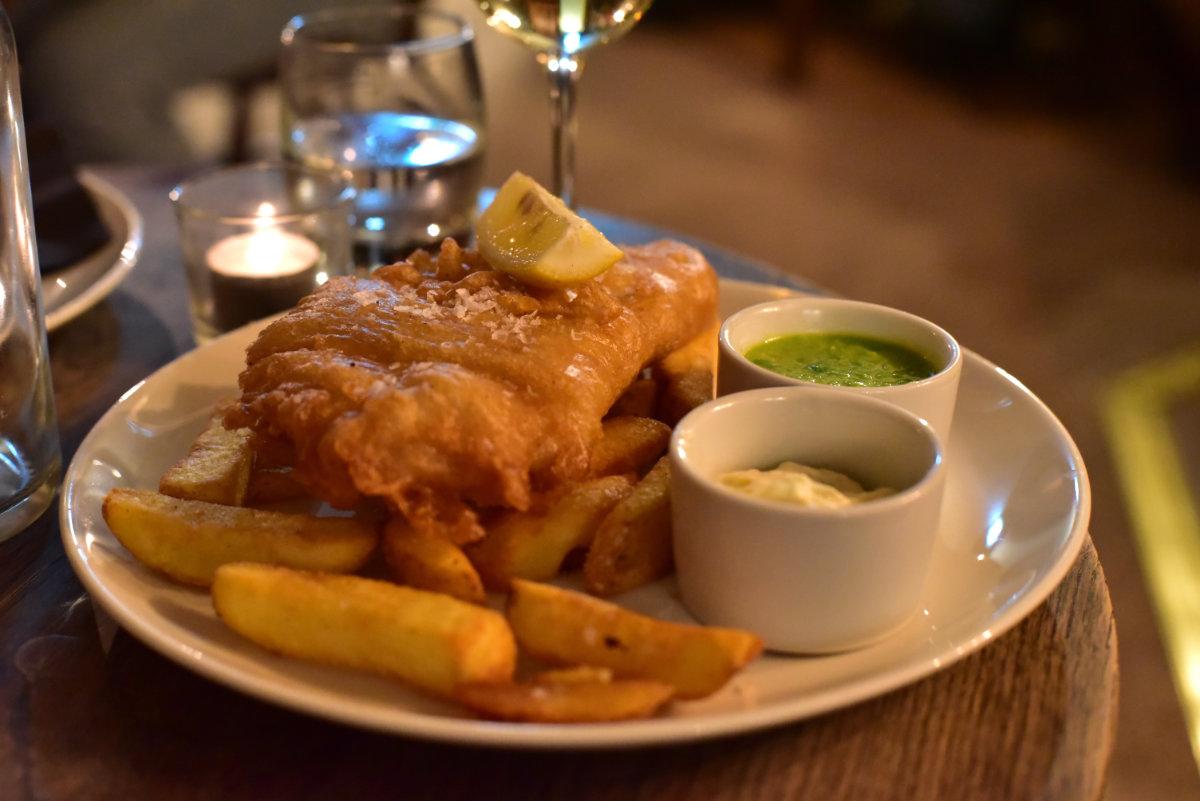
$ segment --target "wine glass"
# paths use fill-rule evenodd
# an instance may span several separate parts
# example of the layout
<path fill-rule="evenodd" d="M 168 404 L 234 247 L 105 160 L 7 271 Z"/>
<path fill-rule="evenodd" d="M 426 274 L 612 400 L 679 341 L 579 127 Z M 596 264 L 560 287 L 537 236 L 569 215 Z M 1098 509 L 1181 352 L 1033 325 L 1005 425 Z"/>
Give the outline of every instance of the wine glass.
<path fill-rule="evenodd" d="M 549 76 L 553 142 L 553 191 L 570 207 L 574 207 L 575 90 L 578 79 L 584 65 L 583 54 L 590 47 L 617 39 L 636 24 L 651 4 L 652 0 L 478 0 L 490 26 L 525 43 L 536 51 L 539 62 L 547 68 Z"/>

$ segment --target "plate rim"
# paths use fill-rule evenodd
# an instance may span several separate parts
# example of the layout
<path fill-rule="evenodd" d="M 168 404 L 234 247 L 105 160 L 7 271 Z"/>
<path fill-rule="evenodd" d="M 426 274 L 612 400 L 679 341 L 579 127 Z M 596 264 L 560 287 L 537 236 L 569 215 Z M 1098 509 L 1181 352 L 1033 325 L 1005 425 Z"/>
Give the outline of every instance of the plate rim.
<path fill-rule="evenodd" d="M 129 197 L 111 182 L 91 170 L 81 169 L 77 176 L 80 183 L 94 198 L 99 197 L 114 207 L 125 222 L 126 232 L 124 241 L 116 259 L 94 282 L 76 297 L 52 310 L 45 309 L 45 325 L 48 332 L 55 331 L 97 304 L 106 297 L 119 285 L 138 262 L 144 245 L 144 219 Z"/>
<path fill-rule="evenodd" d="M 982 634 L 973 635 L 969 640 L 946 645 L 935 661 L 928 658 L 899 670 L 891 669 L 813 697 L 805 694 L 770 705 L 703 716 L 567 726 L 548 724 L 509 723 L 435 715 L 401 709 L 400 726 L 392 709 L 386 718 L 368 708 L 349 711 L 323 698 L 301 695 L 245 673 L 233 665 L 210 658 L 143 621 L 98 579 L 81 553 L 73 521 L 77 485 L 81 485 L 82 454 L 88 451 L 102 424 L 120 416 L 146 383 L 184 359 L 193 358 L 200 348 L 183 353 L 125 391 L 82 440 L 66 472 L 59 506 L 60 536 L 72 568 L 92 598 L 127 631 L 153 650 L 203 677 L 269 703 L 340 724 L 383 733 L 460 745 L 556 751 L 599 750 L 662 746 L 726 737 L 796 722 L 877 697 L 937 673 L 971 655 L 1019 624 L 1057 588 L 1077 559 L 1087 534 L 1091 511 L 1091 483 L 1081 453 L 1065 426 L 1041 399 L 1013 375 L 964 346 L 963 356 L 976 367 L 996 374 L 1032 402 L 1064 444 L 1077 471 L 1079 494 L 1073 524 L 1057 561 Z M 804 294 L 766 283 L 721 278 L 722 285 Z M 268 321 L 256 321 L 224 335 L 213 343 L 263 325 Z"/>

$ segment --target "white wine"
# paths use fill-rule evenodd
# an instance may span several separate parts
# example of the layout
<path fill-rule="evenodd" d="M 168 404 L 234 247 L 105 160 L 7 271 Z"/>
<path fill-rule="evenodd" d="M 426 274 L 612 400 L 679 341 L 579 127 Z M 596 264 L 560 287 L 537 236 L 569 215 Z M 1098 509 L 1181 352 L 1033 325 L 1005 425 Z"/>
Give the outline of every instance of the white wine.
<path fill-rule="evenodd" d="M 574 208 L 575 86 L 581 71 L 583 52 L 596 45 L 612 41 L 623 35 L 639 21 L 653 0 L 478 0 L 490 27 L 524 42 L 538 53 L 538 60 L 547 68 L 550 81 L 553 163 L 553 192 L 570 208 Z"/>
<path fill-rule="evenodd" d="M 414 113 L 383 111 L 309 117 L 292 122 L 287 147 L 289 157 L 307 166 L 342 172 L 356 189 L 354 261 L 361 266 L 379 266 L 406 257 L 415 248 L 434 245 L 446 236 L 453 236 L 464 244 L 469 236 L 482 168 L 483 138 L 479 130 L 463 122 Z"/>
<path fill-rule="evenodd" d="M 651 4 L 652 0 L 479 0 L 479 5 L 486 15 L 489 26 L 521 40 L 537 51 L 557 55 L 573 56 L 597 44 L 605 43 L 620 37 L 636 24 Z"/>

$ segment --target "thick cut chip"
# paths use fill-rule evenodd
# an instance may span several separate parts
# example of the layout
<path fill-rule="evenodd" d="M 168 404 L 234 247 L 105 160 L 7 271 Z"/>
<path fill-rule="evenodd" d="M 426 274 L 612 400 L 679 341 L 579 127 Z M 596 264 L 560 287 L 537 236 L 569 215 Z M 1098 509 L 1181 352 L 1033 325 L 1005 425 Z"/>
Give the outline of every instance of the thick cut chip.
<path fill-rule="evenodd" d="M 187 455 L 168 470 L 160 479 L 159 492 L 174 497 L 234 506 L 243 504 L 255 455 L 251 448 L 251 432 L 247 429 L 226 429 L 219 420 L 214 420 L 194 441 Z"/>
<path fill-rule="evenodd" d="M 600 476 L 634 472 L 641 475 L 665 452 L 671 433 L 671 428 L 663 422 L 648 417 L 618 416 L 604 420 L 602 436 L 592 451 L 589 466 L 591 474 Z"/>
<path fill-rule="evenodd" d="M 364 564 L 379 540 L 375 526 L 355 519 L 327 518 L 227 506 L 174 498 L 150 491 L 114 488 L 104 499 L 103 516 L 115 536 L 139 561 L 183 583 L 208 587 L 219 565 L 235 562 L 259 562 L 327 572 L 352 572 Z"/>
<path fill-rule="evenodd" d="M 255 643 L 285 656 L 369 671 L 402 680 L 438 696 L 453 696 L 454 688 L 463 683 L 512 681 L 516 652 L 513 635 L 502 614 L 443 595 L 364 578 L 313 573 L 257 564 L 232 564 L 219 568 L 212 589 L 214 609 L 228 626 Z"/>
<path fill-rule="evenodd" d="M 612 671 L 607 668 L 581 665 L 572 667 L 552 669 L 539 672 L 532 678 L 535 683 L 608 683 L 613 679 Z"/>
<path fill-rule="evenodd" d="M 556 664 L 609 667 L 617 676 L 651 679 L 672 685 L 681 698 L 700 698 L 715 692 L 737 671 L 761 653 L 763 642 L 755 635 L 741 630 L 680 624 L 654 619 L 586 595 L 546 584 L 514 579 L 507 614 L 519 644 L 533 656 Z"/>
<path fill-rule="evenodd" d="M 580 483 L 559 496 L 542 511 L 504 513 L 488 527 L 488 532 L 483 540 L 468 547 L 466 552 L 489 588 L 499 591 L 506 591 L 512 578 L 547 579 L 557 574 L 564 560 L 573 549 L 586 546 L 609 511 L 632 491 L 633 483 L 627 476 L 610 476 Z"/>
<path fill-rule="evenodd" d="M 656 413 L 658 385 L 654 378 L 648 377 L 635 380 L 614 403 L 609 412 L 609 417 L 622 416 L 651 417 Z"/>
<path fill-rule="evenodd" d="M 271 469 L 256 469 L 251 472 L 245 498 L 245 505 L 261 505 L 293 501 L 307 497 L 308 493 L 290 469 Z"/>
<path fill-rule="evenodd" d="M 461 685 L 456 691 L 456 698 L 479 715 L 496 720 L 548 723 L 577 723 L 627 720 L 648 717 L 670 700 L 675 691 L 670 685 L 654 681 L 633 679 L 629 680 L 545 681 L 535 678 L 532 682 L 516 684 L 492 684 L 480 683 Z"/>
<path fill-rule="evenodd" d="M 485 599 L 484 588 L 480 576 L 461 548 L 448 540 L 414 530 L 402 518 L 392 518 L 384 529 L 382 550 L 393 577 L 398 583 L 429 591 L 440 592 L 473 603 L 482 603 Z"/>
<path fill-rule="evenodd" d="M 667 574 L 673 563 L 669 490 L 670 479 L 668 457 L 663 457 L 635 487 L 629 495 L 614 507 L 597 529 L 584 565 L 585 585 L 590 592 L 602 595 L 613 595 L 633 589 Z"/>
<path fill-rule="evenodd" d="M 652 372 L 659 383 L 658 410 L 657 417 L 672 426 L 693 409 L 714 398 L 715 388 L 714 380 L 718 342 L 719 322 L 714 324 L 681 348 L 669 354 L 652 367 Z"/>

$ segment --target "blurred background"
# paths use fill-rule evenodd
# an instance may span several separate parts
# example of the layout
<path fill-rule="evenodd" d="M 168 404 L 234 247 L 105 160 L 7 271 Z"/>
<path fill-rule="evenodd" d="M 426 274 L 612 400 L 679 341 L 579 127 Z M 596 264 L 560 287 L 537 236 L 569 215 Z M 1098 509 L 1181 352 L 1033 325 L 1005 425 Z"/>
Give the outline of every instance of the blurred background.
<path fill-rule="evenodd" d="M 1184 709 L 1189 677 L 1180 667 L 1173 682 L 1169 648 L 1181 622 L 1156 614 L 1129 512 L 1139 478 L 1120 475 L 1121 420 L 1104 414 L 1113 392 L 1153 374 L 1175 375 L 1200 353 L 1200 6 L 1193 0 L 742 0 L 658 0 L 641 25 L 623 40 L 591 53 L 580 89 L 578 191 L 581 204 L 666 226 L 744 253 L 845 295 L 900 307 L 932 319 L 1024 381 L 1056 411 L 1079 442 L 1089 467 L 1095 498 L 1091 530 L 1110 584 L 1120 640 L 1121 708 L 1107 796 L 1120 801 L 1200 798 Z M 291 15 L 323 5 L 317 0 L 8 0 L 22 56 L 31 148 L 56 152 L 67 173 L 71 163 L 157 163 L 181 168 L 278 155 L 280 125 L 276 65 L 279 30 Z M 550 142 L 545 79 L 526 48 L 487 29 L 474 2 L 438 1 L 475 23 L 488 110 L 487 184 L 496 185 L 516 168 L 548 183 Z M 1193 513 L 1200 484 L 1200 379 L 1184 372 L 1161 409 L 1187 493 L 1173 500 Z"/>

